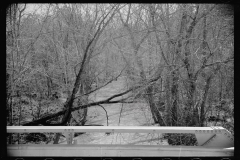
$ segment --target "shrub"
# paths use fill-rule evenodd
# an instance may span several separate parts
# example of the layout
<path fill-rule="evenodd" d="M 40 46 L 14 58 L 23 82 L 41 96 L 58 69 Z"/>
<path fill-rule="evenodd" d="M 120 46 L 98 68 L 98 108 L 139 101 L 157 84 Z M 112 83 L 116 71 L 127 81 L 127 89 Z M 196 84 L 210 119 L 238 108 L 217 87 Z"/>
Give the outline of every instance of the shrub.
<path fill-rule="evenodd" d="M 163 133 L 163 137 L 164 139 L 168 139 L 169 146 L 170 145 L 179 145 L 192 146 L 196 146 L 197 144 L 197 140 L 195 135 L 194 134 L 178 133 L 165 133 L 164 135 Z"/>

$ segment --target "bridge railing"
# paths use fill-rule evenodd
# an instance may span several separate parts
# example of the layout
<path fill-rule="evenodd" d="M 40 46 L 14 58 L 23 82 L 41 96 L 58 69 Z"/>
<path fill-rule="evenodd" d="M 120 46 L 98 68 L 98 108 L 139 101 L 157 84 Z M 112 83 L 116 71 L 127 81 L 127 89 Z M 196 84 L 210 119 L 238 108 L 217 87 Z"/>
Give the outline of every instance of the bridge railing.
<path fill-rule="evenodd" d="M 148 126 L 53 126 L 7 126 L 7 133 L 36 133 L 61 132 L 66 135 L 67 141 L 67 145 L 61 145 L 57 144 L 51 145 L 25 145 L 8 145 L 8 153 L 13 156 L 20 155 L 31 156 L 38 156 L 33 154 L 33 153 L 37 154 L 41 156 L 44 155 L 48 156 L 53 154 L 63 155 L 61 156 L 73 155 L 77 156 L 81 155 L 90 156 L 94 156 L 96 154 L 101 156 L 105 155 L 106 156 L 119 156 L 126 155 L 130 154 L 132 156 L 142 154 L 141 149 L 143 151 L 145 156 L 149 154 L 154 156 L 161 155 L 170 155 L 180 156 L 176 154 L 180 149 L 182 155 L 186 155 L 188 156 L 192 154 L 194 155 L 198 154 L 201 156 L 207 155 L 212 156 L 222 155 L 228 156 L 233 154 L 234 148 L 234 138 L 229 131 L 222 127 L 170 127 Z M 73 138 L 75 132 L 99 132 L 122 133 L 190 133 L 195 134 L 198 144 L 198 146 L 158 146 L 124 145 L 97 145 L 99 144 L 85 145 L 78 144 Z M 86 154 L 87 152 L 92 154 Z M 204 155 L 201 153 L 205 153 Z"/>

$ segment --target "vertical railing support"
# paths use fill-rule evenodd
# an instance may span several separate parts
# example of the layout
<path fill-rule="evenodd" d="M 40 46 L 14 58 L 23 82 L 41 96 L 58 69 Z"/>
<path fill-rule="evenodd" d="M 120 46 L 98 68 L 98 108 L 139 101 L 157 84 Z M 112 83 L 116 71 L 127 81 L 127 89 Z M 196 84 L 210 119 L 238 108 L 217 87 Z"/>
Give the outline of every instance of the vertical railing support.
<path fill-rule="evenodd" d="M 74 144 L 72 143 L 73 141 L 73 134 L 74 133 L 70 132 L 66 135 L 68 135 L 67 138 L 67 144 Z"/>
<path fill-rule="evenodd" d="M 67 144 L 72 144 L 76 144 L 78 142 L 75 142 L 77 140 L 74 140 L 74 143 L 73 142 L 74 132 L 73 128 L 72 130 L 70 129 L 68 130 L 64 130 L 67 132 L 64 132 L 64 134 L 66 138 Z"/>

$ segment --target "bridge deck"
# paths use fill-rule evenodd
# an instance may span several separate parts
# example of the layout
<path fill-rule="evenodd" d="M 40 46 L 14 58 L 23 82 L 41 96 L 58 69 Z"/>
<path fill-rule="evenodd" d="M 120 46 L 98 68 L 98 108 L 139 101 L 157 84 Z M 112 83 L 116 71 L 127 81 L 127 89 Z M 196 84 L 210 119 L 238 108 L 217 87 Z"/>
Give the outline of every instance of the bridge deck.
<path fill-rule="evenodd" d="M 187 156 L 198 157 L 215 156 L 226 157 L 233 156 L 234 152 L 234 148 L 215 148 L 211 147 L 191 146 L 160 146 L 154 145 L 156 146 L 132 145 L 8 145 L 8 156 L 16 156 L 20 157 L 29 156 L 35 156 L 48 157 L 55 156 L 59 157 L 63 156 L 72 157 L 95 157 L 93 156 L 100 157 L 137 157 L 170 157 L 168 156 L 175 157 L 182 157 Z"/>
<path fill-rule="evenodd" d="M 8 145 L 7 149 L 9 156 L 17 156 L 21 157 L 28 156 L 47 156 L 45 157 L 54 156 L 74 156 L 78 157 L 80 156 L 85 157 L 89 156 L 106 157 L 110 156 L 121 157 L 133 157 L 140 156 L 144 157 L 151 156 L 149 157 L 160 156 L 174 156 L 178 157 L 185 156 L 196 156 L 200 157 L 211 156 L 219 156 L 224 157 L 233 156 L 234 150 L 234 138 L 229 131 L 222 127 L 166 127 L 144 126 L 53 126 L 7 126 L 7 133 L 27 133 L 36 132 L 40 133 L 47 132 L 62 132 L 66 134 L 67 138 L 68 144 L 42 145 L 37 144 L 33 145 Z M 174 146 L 152 145 L 118 145 L 90 144 L 86 145 L 74 144 L 73 133 L 76 132 L 102 132 L 125 133 L 194 133 L 198 142 L 198 146 Z"/>

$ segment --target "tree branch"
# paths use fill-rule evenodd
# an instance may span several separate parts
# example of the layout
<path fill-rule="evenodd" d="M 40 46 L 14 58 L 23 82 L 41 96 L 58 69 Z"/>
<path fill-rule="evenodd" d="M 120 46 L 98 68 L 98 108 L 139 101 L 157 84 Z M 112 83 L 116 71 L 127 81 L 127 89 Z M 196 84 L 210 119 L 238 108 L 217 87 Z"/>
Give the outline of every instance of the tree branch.
<path fill-rule="evenodd" d="M 105 84 L 101 86 L 96 88 L 96 89 L 89 91 L 89 92 L 76 97 L 75 98 L 75 99 L 80 97 L 83 96 L 88 95 L 106 86 L 114 80 L 121 76 L 122 72 L 126 67 L 123 67 L 125 68 L 121 71 L 119 75 L 113 78 Z"/>
<path fill-rule="evenodd" d="M 71 108 L 71 112 L 72 112 L 81 108 L 82 109 L 87 108 L 93 106 L 104 104 L 124 103 L 133 103 L 133 101 L 125 101 L 130 98 L 129 97 L 118 100 L 110 101 L 113 99 L 124 95 L 130 92 L 135 89 L 138 89 L 144 87 L 149 84 L 158 80 L 161 76 L 156 76 L 155 78 L 151 79 L 145 83 L 137 86 L 135 86 L 121 93 L 117 94 L 114 95 L 104 100 L 99 101 L 83 105 L 73 108 Z M 23 126 L 30 126 L 42 124 L 41 125 L 51 126 L 57 125 L 59 124 L 52 124 L 45 121 L 47 121 L 53 118 L 55 118 L 64 114 L 67 110 L 68 109 L 65 109 L 57 113 L 49 115 L 47 115 L 41 119 L 35 120 L 31 122 L 23 124 Z"/>
<path fill-rule="evenodd" d="M 212 66 L 216 64 L 223 63 L 227 63 L 234 60 L 235 59 L 228 59 L 224 61 L 220 61 L 208 64 L 204 66 L 204 68 Z"/>

